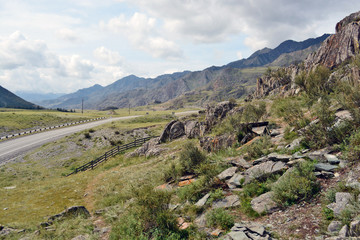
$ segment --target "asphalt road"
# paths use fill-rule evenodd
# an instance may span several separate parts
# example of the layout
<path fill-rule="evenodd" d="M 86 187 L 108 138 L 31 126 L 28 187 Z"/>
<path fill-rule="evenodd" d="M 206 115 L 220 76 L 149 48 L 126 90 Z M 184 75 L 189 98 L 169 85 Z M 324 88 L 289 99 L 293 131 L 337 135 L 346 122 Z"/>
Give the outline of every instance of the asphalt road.
<path fill-rule="evenodd" d="M 134 118 L 135 118 L 140 116 L 128 116 L 124 117 L 120 117 L 110 118 L 103 120 L 83 124 L 74 126 L 57 129 L 30 135 L 17 138 L 1 142 L 0 143 L 0 165 L 5 164 L 18 156 L 49 142 L 53 141 L 80 131 L 92 128 L 109 122 Z M 190 114 L 199 112 L 197 111 L 189 111 L 185 112 L 176 113 L 177 116 Z"/>
<path fill-rule="evenodd" d="M 71 134 L 84 130 L 88 129 L 107 123 L 119 120 L 123 120 L 137 117 L 139 116 L 129 116 L 125 117 L 121 117 L 111 118 L 94 122 L 87 123 L 79 125 L 52 130 L 31 135 L 25 136 L 10 140 L 0 142 L 0 166 L 10 161 L 20 155 L 26 152 L 41 146 L 46 143 L 56 140 Z"/>

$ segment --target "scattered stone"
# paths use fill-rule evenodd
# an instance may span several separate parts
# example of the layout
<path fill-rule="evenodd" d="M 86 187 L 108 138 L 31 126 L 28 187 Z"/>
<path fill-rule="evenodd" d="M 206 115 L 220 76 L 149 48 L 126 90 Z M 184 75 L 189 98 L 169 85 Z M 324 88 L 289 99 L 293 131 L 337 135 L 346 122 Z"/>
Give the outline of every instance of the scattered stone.
<path fill-rule="evenodd" d="M 346 186 L 349 187 L 350 187 L 360 190 L 360 182 L 358 181 L 359 177 L 354 171 L 350 171 L 348 174 L 346 181 Z"/>
<path fill-rule="evenodd" d="M 354 220 L 356 221 L 352 221 L 350 224 L 350 230 L 349 228 L 350 236 L 352 237 L 356 237 L 360 236 L 360 220 Z"/>
<path fill-rule="evenodd" d="M 230 161 L 228 162 L 234 166 L 244 168 L 242 169 L 247 169 L 251 167 L 252 165 L 243 158 L 241 157 L 236 157 L 234 158 L 229 158 L 226 160 Z"/>
<path fill-rule="evenodd" d="M 195 206 L 199 207 L 203 207 L 206 203 L 209 197 L 210 197 L 210 193 L 208 193 L 199 200 L 197 201 L 199 202 L 195 203 Z"/>
<path fill-rule="evenodd" d="M 211 236 L 218 237 L 219 237 L 225 232 L 223 230 L 219 229 L 215 229 L 215 230 L 211 232 Z"/>
<path fill-rule="evenodd" d="M 349 237 L 349 229 L 347 225 L 344 225 L 339 232 L 339 235 L 337 235 L 341 238 L 345 238 Z"/>
<path fill-rule="evenodd" d="M 288 162 L 292 156 L 290 155 L 280 154 L 274 153 L 272 153 L 268 155 L 267 158 L 272 161 L 276 161 L 274 162 L 279 161 Z"/>
<path fill-rule="evenodd" d="M 330 209 L 333 210 L 335 216 L 339 216 L 341 213 L 348 205 L 353 198 L 351 194 L 346 192 L 337 192 L 335 196 L 336 201 L 335 202 L 328 205 L 326 206 Z"/>
<path fill-rule="evenodd" d="M 229 179 L 236 173 L 237 169 L 237 167 L 231 167 L 227 169 L 222 172 L 218 175 L 216 176 L 221 180 L 225 180 Z"/>
<path fill-rule="evenodd" d="M 259 158 L 255 160 L 254 160 L 252 164 L 255 165 L 257 165 L 265 162 L 269 160 L 266 155 L 265 157 L 264 155 L 264 157 Z"/>
<path fill-rule="evenodd" d="M 238 206 L 240 205 L 240 200 L 238 196 L 236 195 L 231 195 L 227 196 L 223 199 L 218 200 L 212 203 L 212 209 L 221 208 L 228 208 Z"/>
<path fill-rule="evenodd" d="M 324 163 L 319 163 L 314 165 L 315 169 L 315 170 L 322 171 L 331 172 L 338 168 L 339 167 L 330 164 Z"/>
<path fill-rule="evenodd" d="M 73 240 L 86 240 L 90 239 L 89 235 L 80 235 L 78 236 L 71 239 Z"/>
<path fill-rule="evenodd" d="M 273 194 L 273 192 L 268 192 L 266 193 L 261 195 L 255 198 L 251 201 L 251 205 L 253 209 L 254 210 L 258 213 L 260 214 L 264 212 L 269 213 L 271 213 L 277 210 L 278 208 L 278 207 L 277 203 L 272 200 Z"/>
<path fill-rule="evenodd" d="M 244 174 L 243 176 L 241 173 L 237 173 L 235 174 L 226 182 L 228 186 L 230 189 L 234 189 L 238 187 L 241 187 L 245 180 Z"/>
<path fill-rule="evenodd" d="M 300 144 L 303 139 L 302 137 L 298 138 L 294 140 L 289 144 L 284 147 L 287 148 L 289 150 L 293 150 L 301 146 L 300 145 Z"/>
<path fill-rule="evenodd" d="M 327 160 L 324 156 L 325 154 L 329 154 L 331 151 L 331 149 L 329 148 L 323 148 L 325 149 L 321 149 L 313 152 L 308 153 L 308 157 L 312 160 L 317 160 L 321 162 L 327 162 Z"/>
<path fill-rule="evenodd" d="M 299 159 L 298 159 L 287 162 L 287 165 L 291 167 L 301 163 L 306 162 L 306 160 L 302 158 L 301 158 Z"/>
<path fill-rule="evenodd" d="M 275 174 L 284 170 L 288 168 L 287 167 L 285 163 L 280 161 L 278 162 L 269 161 L 256 165 L 250 168 L 245 171 L 245 180 L 244 184 L 246 184 L 250 182 L 255 179 L 261 179 L 273 174 Z"/>
<path fill-rule="evenodd" d="M 181 187 L 189 185 L 195 181 L 197 179 L 190 179 L 188 180 L 180 181 L 178 184 L 179 187 Z"/>
<path fill-rule="evenodd" d="M 252 240 L 256 239 L 257 240 L 267 239 L 271 239 L 270 235 L 265 229 L 265 227 L 255 222 L 243 222 L 239 223 L 235 223 L 231 230 L 223 239 L 234 240 L 248 240 L 246 239 Z"/>
<path fill-rule="evenodd" d="M 324 156 L 328 162 L 329 163 L 333 165 L 336 165 L 340 163 L 340 161 L 335 155 L 329 154 L 324 154 Z"/>
<path fill-rule="evenodd" d="M 341 228 L 342 227 L 342 223 L 339 221 L 332 221 L 328 226 L 327 231 L 331 234 L 338 232 Z"/>
<path fill-rule="evenodd" d="M 291 159 L 301 159 L 305 157 L 302 153 L 298 152 L 297 152 L 293 154 Z"/>
<path fill-rule="evenodd" d="M 206 227 L 206 214 L 204 211 L 204 213 L 197 217 L 194 221 L 194 222 L 199 228 L 203 228 Z"/>

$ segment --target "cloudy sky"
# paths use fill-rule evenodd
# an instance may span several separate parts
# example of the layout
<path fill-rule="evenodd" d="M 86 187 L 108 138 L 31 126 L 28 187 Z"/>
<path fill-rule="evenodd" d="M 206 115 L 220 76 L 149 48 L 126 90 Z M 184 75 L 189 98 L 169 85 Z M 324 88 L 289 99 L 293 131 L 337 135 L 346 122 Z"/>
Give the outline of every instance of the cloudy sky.
<path fill-rule="evenodd" d="M 248 57 L 256 50 L 266 47 L 274 48 L 283 41 L 289 39 L 301 41 L 311 37 L 317 37 L 325 33 L 333 33 L 336 22 L 353 12 L 360 10 L 360 0 L 354 0 L 241 0 L 75 0 L 0 0 L 0 85 L 12 91 L 18 91 L 67 93 L 96 84 L 107 85 L 125 76 L 132 74 L 143 77 L 154 77 L 161 74 L 187 70 L 200 70 L 213 65 L 220 66 L 239 59 Z"/>

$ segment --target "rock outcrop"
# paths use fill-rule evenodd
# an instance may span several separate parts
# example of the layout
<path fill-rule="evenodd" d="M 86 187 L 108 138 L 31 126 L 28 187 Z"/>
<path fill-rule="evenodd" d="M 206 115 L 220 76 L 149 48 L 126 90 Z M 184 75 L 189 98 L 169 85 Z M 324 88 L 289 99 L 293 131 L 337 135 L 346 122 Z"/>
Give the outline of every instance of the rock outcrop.
<path fill-rule="evenodd" d="M 210 130 L 212 126 L 213 126 L 225 117 L 229 111 L 231 111 L 235 106 L 235 104 L 229 101 L 223 101 L 225 102 L 221 102 L 214 106 L 208 106 L 206 110 L 206 117 L 205 122 L 206 130 Z"/>
<path fill-rule="evenodd" d="M 325 40 L 317 51 L 309 56 L 305 61 L 305 67 L 308 69 L 312 69 L 319 65 L 323 65 L 331 69 L 337 66 L 346 60 L 354 56 L 359 53 L 360 27 L 360 11 L 355 13 L 354 13 L 345 18 L 336 25 L 336 33 Z"/>
<path fill-rule="evenodd" d="M 174 120 L 169 123 L 166 126 L 164 130 L 160 136 L 159 142 L 163 143 L 164 142 L 178 138 L 184 135 L 185 135 L 185 127 L 183 123 L 179 121 Z"/>

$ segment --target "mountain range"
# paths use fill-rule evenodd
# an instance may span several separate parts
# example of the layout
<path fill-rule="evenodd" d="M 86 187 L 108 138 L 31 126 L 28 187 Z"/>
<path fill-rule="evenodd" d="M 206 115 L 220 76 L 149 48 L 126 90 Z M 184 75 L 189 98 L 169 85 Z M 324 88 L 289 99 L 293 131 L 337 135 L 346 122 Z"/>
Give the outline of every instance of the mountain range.
<path fill-rule="evenodd" d="M 97 84 L 91 87 L 82 89 L 70 94 L 63 95 L 54 99 L 54 95 L 50 95 L 51 99 L 43 100 L 45 96 L 30 95 L 25 93 L 20 93 L 25 99 L 33 101 L 42 106 L 49 108 L 54 108 L 77 109 L 81 108 L 82 100 L 84 100 L 84 108 L 89 109 L 104 109 L 110 107 L 132 107 L 158 103 L 162 103 L 172 100 L 169 106 L 175 108 L 182 107 L 186 104 L 195 105 L 199 106 L 214 101 L 219 101 L 231 98 L 239 98 L 247 94 L 253 90 L 256 83 L 256 79 L 262 75 L 269 66 L 274 67 L 286 66 L 303 61 L 310 53 L 318 49 L 321 43 L 331 35 L 325 33 L 322 37 L 314 38 L 299 42 L 291 40 L 287 40 L 274 49 L 266 48 L 255 52 L 249 58 L 235 61 L 220 67 L 213 66 L 200 71 L 196 71 L 192 72 L 188 71 L 162 75 L 155 78 L 144 78 L 131 75 L 118 80 L 111 84 L 104 87 Z"/>

